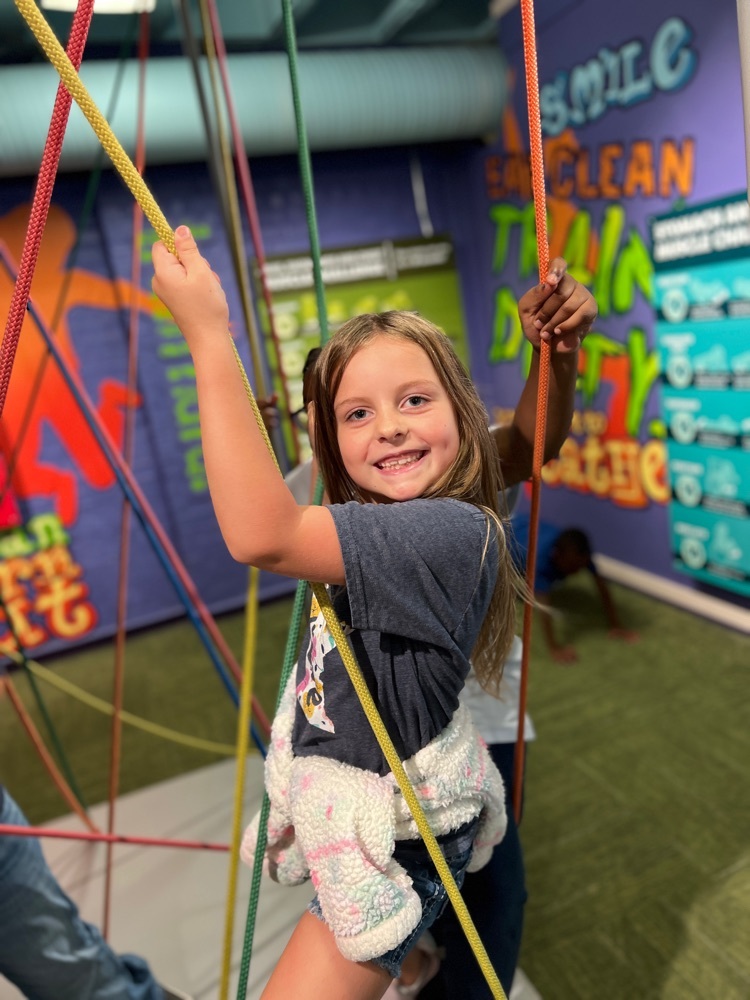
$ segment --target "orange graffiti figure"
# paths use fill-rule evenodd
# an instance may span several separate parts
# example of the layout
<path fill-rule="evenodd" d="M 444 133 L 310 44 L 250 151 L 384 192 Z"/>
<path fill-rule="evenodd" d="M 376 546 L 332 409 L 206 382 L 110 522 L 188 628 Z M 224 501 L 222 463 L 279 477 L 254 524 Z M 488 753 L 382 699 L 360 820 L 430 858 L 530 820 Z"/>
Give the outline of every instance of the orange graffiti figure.
<path fill-rule="evenodd" d="M 11 486 L 17 499 L 48 497 L 64 525 L 75 523 L 78 511 L 78 477 L 97 490 L 109 489 L 116 478 L 53 358 L 47 362 L 26 430 L 21 433 L 30 395 L 47 350 L 43 339 L 32 318 L 27 315 L 22 329 L 2 419 L 0 442 L 7 461 L 16 454 Z M 69 216 L 59 207 L 52 204 L 42 240 L 30 297 L 51 333 L 67 366 L 79 375 L 81 369 L 67 322 L 73 309 L 84 307 L 108 310 L 130 308 L 134 286 L 126 280 L 113 281 L 78 268 L 66 275 L 66 261 L 75 239 L 75 228 Z M 119 449 L 123 441 L 126 407 L 140 405 L 140 395 L 129 393 L 127 386 L 113 377 L 101 380 L 94 403 L 100 418 Z M 22 204 L 0 218 L 0 241 L 6 245 L 16 267 L 21 257 L 30 207 Z M 72 468 L 54 466 L 42 459 L 43 438 L 52 432 L 68 453 Z M 14 286 L 6 270 L 0 267 L 0 314 L 8 316 Z M 151 313 L 153 301 L 151 294 L 138 288 L 137 308 Z M 66 286 L 64 308 L 55 331 L 51 329 L 65 282 Z"/>

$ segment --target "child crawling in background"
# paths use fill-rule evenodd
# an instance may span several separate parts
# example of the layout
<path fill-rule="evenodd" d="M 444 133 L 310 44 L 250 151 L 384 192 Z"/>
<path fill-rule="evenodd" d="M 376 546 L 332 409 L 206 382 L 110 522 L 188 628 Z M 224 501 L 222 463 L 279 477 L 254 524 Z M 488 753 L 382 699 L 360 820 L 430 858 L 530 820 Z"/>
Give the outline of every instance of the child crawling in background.
<path fill-rule="evenodd" d="M 481 868 L 504 833 L 505 821 L 503 784 L 459 699 L 471 658 L 482 682 L 491 688 L 514 635 L 514 607 L 518 586 L 498 509 L 499 465 L 482 403 L 445 335 L 421 316 L 399 312 L 355 317 L 336 332 L 318 359 L 312 404 L 315 448 L 329 502 L 328 506 L 298 506 L 277 470 L 247 400 L 230 341 L 227 303 L 220 283 L 184 226 L 174 235 L 179 259 L 155 244 L 153 289 L 171 311 L 189 346 L 195 366 L 205 461 L 213 504 L 226 545 L 237 560 L 292 577 L 325 583 L 380 713 L 459 885 L 467 868 Z M 293 883 L 311 877 L 318 894 L 300 920 L 263 993 L 263 998 L 381 998 L 415 940 L 436 918 L 447 897 L 316 606 L 311 631 L 275 723 L 265 777 L 272 803 L 266 863 L 278 881 Z M 518 308 L 531 333 L 573 352 L 596 315 L 593 299 L 556 260 L 545 283 L 526 294 Z M 253 855 L 253 825 L 246 834 L 245 855 Z"/>

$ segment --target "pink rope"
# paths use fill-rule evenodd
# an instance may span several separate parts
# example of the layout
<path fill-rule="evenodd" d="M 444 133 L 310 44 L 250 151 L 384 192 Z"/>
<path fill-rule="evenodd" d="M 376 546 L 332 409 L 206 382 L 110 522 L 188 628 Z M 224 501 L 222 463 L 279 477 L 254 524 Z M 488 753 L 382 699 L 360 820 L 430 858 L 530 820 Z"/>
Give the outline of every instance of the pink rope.
<path fill-rule="evenodd" d="M 229 845 L 221 844 L 212 842 L 135 836 L 77 831 L 67 831 L 56 829 L 0 824 L 0 835 L 75 840 L 136 845 L 166 847 L 185 849 L 195 849 L 226 852 L 230 849 Z"/>
<path fill-rule="evenodd" d="M 258 265 L 260 285 L 268 316 L 270 334 L 276 354 L 285 410 L 289 414 L 291 407 L 287 381 L 283 366 L 281 347 L 274 321 L 272 300 L 266 274 L 266 259 L 253 185 L 243 139 L 236 115 L 227 68 L 227 55 L 216 6 L 215 0 L 208 0 L 207 5 L 224 93 L 226 108 L 232 134 L 236 166 Z M 295 424 L 292 420 L 290 424 L 296 461 L 300 460 L 300 446 L 298 432 Z"/>

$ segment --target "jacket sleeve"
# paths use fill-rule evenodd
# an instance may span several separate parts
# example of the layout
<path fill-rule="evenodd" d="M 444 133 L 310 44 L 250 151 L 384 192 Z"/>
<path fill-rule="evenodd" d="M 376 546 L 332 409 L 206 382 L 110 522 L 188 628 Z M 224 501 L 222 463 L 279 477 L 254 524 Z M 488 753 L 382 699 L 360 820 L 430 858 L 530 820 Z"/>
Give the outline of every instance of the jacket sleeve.
<path fill-rule="evenodd" d="M 292 671 L 274 719 L 271 732 L 271 738 L 265 765 L 265 785 L 270 804 L 264 865 L 264 872 L 276 881 L 288 885 L 296 885 L 305 881 L 311 876 L 298 844 L 291 810 L 289 792 L 291 781 L 293 759 L 291 741 L 296 701 L 295 692 L 295 673 Z M 254 866 L 261 813 L 257 813 L 245 831 L 240 850 L 240 856 L 247 865 Z"/>
<path fill-rule="evenodd" d="M 391 783 L 374 773 L 323 757 L 295 758 L 290 798 L 298 841 L 310 871 L 324 919 L 333 933 L 340 952 L 351 961 L 368 961 L 398 946 L 418 924 L 422 914 L 421 901 L 404 869 L 393 857 L 394 842 L 393 793 Z"/>

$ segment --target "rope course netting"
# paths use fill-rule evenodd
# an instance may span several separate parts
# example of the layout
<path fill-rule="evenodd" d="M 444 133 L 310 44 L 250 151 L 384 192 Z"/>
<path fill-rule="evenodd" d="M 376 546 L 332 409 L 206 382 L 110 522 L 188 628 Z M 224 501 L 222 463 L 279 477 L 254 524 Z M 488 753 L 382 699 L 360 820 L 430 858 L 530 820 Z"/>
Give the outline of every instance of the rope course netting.
<path fill-rule="evenodd" d="M 245 653 L 240 671 L 202 606 L 194 586 L 130 472 L 127 456 L 123 456 L 100 426 L 96 437 L 112 463 L 129 509 L 136 515 L 181 597 L 239 711 L 236 753 L 238 766 L 231 850 L 230 883 L 220 993 L 222 1000 L 227 996 L 231 958 L 230 947 L 239 843 L 244 767 L 251 725 L 252 689 L 252 665 L 257 623 L 257 569 L 250 572 Z M 56 107 L 40 174 L 41 218 L 48 208 L 72 98 L 76 101 L 142 212 L 164 244 L 175 253 L 174 233 L 140 174 L 143 167 L 134 165 L 78 77 L 86 31 L 81 26 L 65 52 L 33 0 L 14 1 L 61 79 Z M 375 736 L 409 807 L 494 998 L 506 997 L 393 744 L 385 728 L 323 585 L 311 586 Z M 295 30 L 291 0 L 282 0 L 284 25 L 319 322 L 322 342 L 328 339 L 327 316 L 309 151 L 300 98 Z M 540 281 L 546 277 L 549 262 L 533 8 L 532 0 L 520 0 L 525 50 L 533 190 L 535 206 Z M 202 23 L 213 68 L 217 64 L 225 89 L 224 106 L 230 119 L 235 156 L 262 276 L 265 260 L 247 163 L 233 113 L 224 61 L 225 53 L 213 2 L 201 0 Z M 7 393 L 20 326 L 27 311 L 35 315 L 28 293 L 44 222 L 34 218 L 24 250 L 10 314 L 0 350 L 0 414 Z M 229 207 L 228 222 L 241 289 L 246 286 L 243 305 L 259 393 L 265 389 L 247 276 L 242 277 L 243 260 L 236 183 L 227 162 L 231 154 L 220 101 L 215 95 L 215 123 L 225 159 L 220 168 Z M 537 415 L 532 468 L 532 505 L 526 580 L 532 588 L 536 554 L 539 496 L 545 439 L 550 347 L 543 341 L 541 349 Z M 237 996 L 246 996 L 269 803 L 264 795 Z M 527 604 L 524 619 L 524 640 L 514 810 L 519 815 L 523 765 L 523 724 L 527 686 L 531 609 Z M 301 580 L 296 592 L 280 686 L 281 694 L 294 664 L 305 604 L 306 586 Z M 249 403 L 271 456 L 276 456 L 234 340 L 232 346 Z M 121 838 L 110 829 L 107 834 L 74 835 L 102 839 L 109 843 L 153 843 L 227 850 L 227 846 L 157 841 L 152 838 Z M 94 411 L 74 373 L 66 374 L 78 402 L 97 425 Z M 94 0 L 81 0 L 75 22 L 90 20 Z M 117 704 L 107 707 L 116 722 L 136 723 Z M 52 338 L 46 337 L 49 354 L 64 368 Z M 222 658 L 241 682 L 239 697 Z M 271 296 L 264 281 L 263 294 L 272 319 Z M 13 686 L 5 676 L 0 679 L 9 694 Z M 210 752 L 226 752 L 224 745 L 214 745 Z M 91 827 L 85 813 L 77 803 L 79 815 Z M 31 675 L 45 676 L 37 664 Z M 323 491 L 318 483 L 317 502 Z"/>

